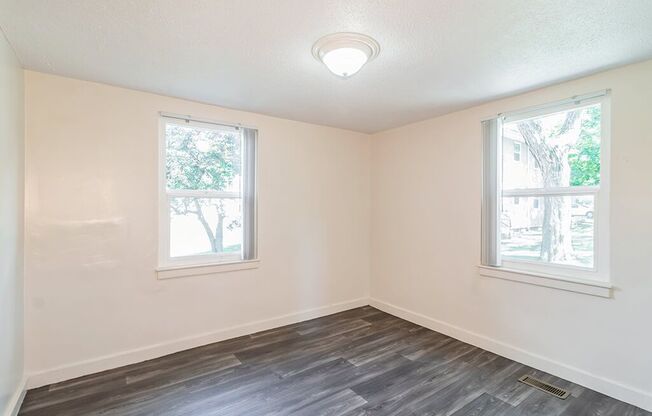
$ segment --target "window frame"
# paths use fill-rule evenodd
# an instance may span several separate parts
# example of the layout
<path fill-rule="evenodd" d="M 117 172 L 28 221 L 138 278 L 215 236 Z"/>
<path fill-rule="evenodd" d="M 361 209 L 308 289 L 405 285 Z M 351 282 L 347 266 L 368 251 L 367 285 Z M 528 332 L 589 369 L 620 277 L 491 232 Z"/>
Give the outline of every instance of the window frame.
<path fill-rule="evenodd" d="M 257 253 L 257 170 L 258 158 L 256 137 L 252 149 L 245 149 L 243 126 L 197 119 L 187 116 L 180 116 L 161 112 L 159 117 L 158 188 L 159 199 L 158 226 L 158 268 L 159 278 L 169 278 L 190 275 L 205 274 L 201 271 L 214 272 L 246 269 L 257 267 L 258 260 Z M 167 148 L 166 125 L 175 124 L 181 126 L 192 126 L 205 129 L 225 131 L 240 131 L 243 143 L 242 156 L 243 163 L 242 174 L 242 184 L 240 192 L 205 190 L 167 190 L 166 168 Z M 240 253 L 217 253 L 171 257 L 170 252 L 171 233 L 170 226 L 171 217 L 170 212 L 170 199 L 176 197 L 196 197 L 232 199 L 241 199 L 243 208 L 243 246 Z M 246 236 L 245 227 L 252 227 L 252 241 L 253 258 L 244 258 L 245 242 Z M 253 214 L 249 224 L 245 226 L 245 203 L 246 198 L 253 198 L 252 205 Z M 245 188 L 246 181 L 253 181 L 253 195 L 247 196 Z M 245 162 L 254 164 L 250 169 L 245 168 Z M 247 170 L 254 178 L 246 178 Z M 251 151 L 251 155 L 244 153 Z"/>
<path fill-rule="evenodd" d="M 496 244 L 497 265 L 486 263 L 487 248 L 483 246 L 483 259 L 481 269 L 501 269 L 512 272 L 541 276 L 548 279 L 552 276 L 581 284 L 588 282 L 606 285 L 610 283 L 609 240 L 609 200 L 610 176 L 611 110 L 610 90 L 606 90 L 596 93 L 577 96 L 568 99 L 499 115 L 497 119 L 497 143 L 493 157 L 497 158 L 496 168 L 501 171 L 492 174 L 496 179 L 497 193 L 494 197 L 497 205 L 496 210 L 498 228 L 497 235 L 487 237 L 486 225 L 483 224 L 483 245 Z M 502 170 L 503 166 L 502 143 L 503 139 L 502 128 L 503 123 L 533 118 L 568 110 L 586 107 L 595 104 L 601 104 L 600 171 L 600 184 L 596 186 L 553 188 L 535 188 L 508 190 L 502 190 Z M 593 227 L 593 252 L 594 258 L 593 267 L 587 267 L 550 263 L 542 261 L 515 259 L 501 254 L 500 218 L 502 211 L 502 199 L 506 197 L 587 196 L 594 196 Z M 487 220 L 486 196 L 483 196 L 483 222 Z M 482 175 L 489 175 L 486 165 Z"/>

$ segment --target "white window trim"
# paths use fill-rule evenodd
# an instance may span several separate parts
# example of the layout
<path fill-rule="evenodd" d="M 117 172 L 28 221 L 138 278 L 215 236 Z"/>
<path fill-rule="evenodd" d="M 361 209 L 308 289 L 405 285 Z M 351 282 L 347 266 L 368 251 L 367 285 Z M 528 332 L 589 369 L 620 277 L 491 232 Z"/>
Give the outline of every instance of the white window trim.
<path fill-rule="evenodd" d="M 544 189 L 513 189 L 499 192 L 502 197 L 528 196 L 532 197 L 574 195 L 593 195 L 595 199 L 594 220 L 594 268 L 588 268 L 566 265 L 551 264 L 543 262 L 521 260 L 509 258 L 500 259 L 500 247 L 498 246 L 499 267 L 482 264 L 477 267 L 480 275 L 576 292 L 605 297 L 611 297 L 610 268 L 609 255 L 610 251 L 609 214 L 611 119 L 611 106 L 609 90 L 573 97 L 556 103 L 548 104 L 506 114 L 499 115 L 499 119 L 513 121 L 535 117 L 557 111 L 564 111 L 577 107 L 582 107 L 601 102 L 601 162 L 600 185 L 570 188 Z M 502 144 L 502 135 L 497 142 Z M 501 150 L 499 145 L 498 157 Z M 487 241 L 483 238 L 483 244 Z"/>
<path fill-rule="evenodd" d="M 167 279 L 188 276 L 193 276 L 241 270 L 251 269 L 259 267 L 258 251 L 255 247 L 255 259 L 243 259 L 241 253 L 219 253 L 206 255 L 184 256 L 172 259 L 169 254 L 170 236 L 169 197 L 195 196 L 217 198 L 239 198 L 245 196 L 240 192 L 215 191 L 207 190 L 167 190 L 166 171 L 166 141 L 165 128 L 167 123 L 174 123 L 175 119 L 179 120 L 179 124 L 214 129 L 218 126 L 220 130 L 237 130 L 240 126 L 194 118 L 190 116 L 183 116 L 160 112 L 159 123 L 159 155 L 158 168 L 159 188 L 158 265 L 156 272 L 158 279 Z M 255 186 L 254 190 L 254 235 L 257 235 L 257 216 L 258 194 L 257 180 L 258 162 L 257 148 L 255 149 L 253 173 Z"/>
<path fill-rule="evenodd" d="M 257 260 L 241 260 L 229 262 L 210 264 L 204 264 L 177 266 L 172 266 L 160 267 L 156 269 L 158 279 L 160 280 L 171 279 L 181 277 L 206 275 L 211 274 L 237 271 L 242 270 L 254 269 L 259 267 L 261 261 Z"/>
<path fill-rule="evenodd" d="M 567 278 L 556 275 L 515 269 L 509 268 L 505 266 L 498 267 L 479 265 L 477 270 L 481 276 L 511 281 L 545 287 L 596 296 L 606 298 L 611 298 L 613 287 L 610 283 L 594 280 L 586 280 L 575 278 Z"/>

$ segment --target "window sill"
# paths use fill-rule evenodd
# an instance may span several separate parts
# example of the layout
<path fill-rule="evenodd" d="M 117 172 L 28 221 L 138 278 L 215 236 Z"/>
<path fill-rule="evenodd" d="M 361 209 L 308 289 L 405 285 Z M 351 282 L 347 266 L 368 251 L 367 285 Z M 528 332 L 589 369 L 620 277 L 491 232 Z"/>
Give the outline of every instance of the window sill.
<path fill-rule="evenodd" d="M 592 281 L 555 276 L 542 273 L 537 273 L 526 271 L 480 265 L 478 266 L 479 274 L 486 277 L 490 277 L 557 289 L 607 298 L 611 298 L 612 294 L 612 285 L 606 282 Z"/>
<path fill-rule="evenodd" d="M 240 261 L 224 263 L 216 263 L 196 265 L 185 265 L 160 267 L 156 269 L 157 277 L 159 280 L 164 279 L 169 279 L 181 277 L 204 275 L 227 272 L 258 268 L 260 261 L 258 260 L 248 260 L 244 261 Z"/>

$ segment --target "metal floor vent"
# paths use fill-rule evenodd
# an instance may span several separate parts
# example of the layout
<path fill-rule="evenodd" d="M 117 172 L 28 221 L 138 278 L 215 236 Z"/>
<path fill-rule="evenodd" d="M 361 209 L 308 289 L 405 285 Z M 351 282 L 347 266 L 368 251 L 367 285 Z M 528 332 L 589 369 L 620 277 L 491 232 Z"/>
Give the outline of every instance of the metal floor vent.
<path fill-rule="evenodd" d="M 566 399 L 570 394 L 570 392 L 540 380 L 528 375 L 526 375 L 519 378 L 519 381 L 525 384 L 545 392 L 554 396 L 561 399 Z"/>

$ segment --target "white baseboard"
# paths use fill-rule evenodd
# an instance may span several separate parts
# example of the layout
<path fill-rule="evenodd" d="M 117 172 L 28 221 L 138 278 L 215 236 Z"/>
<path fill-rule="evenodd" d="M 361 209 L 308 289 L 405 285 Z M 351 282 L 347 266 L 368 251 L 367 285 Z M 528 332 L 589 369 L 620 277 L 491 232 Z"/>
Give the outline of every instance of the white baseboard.
<path fill-rule="evenodd" d="M 16 416 L 19 411 L 25 396 L 27 388 L 26 389 L 27 382 L 26 378 L 23 378 L 17 388 L 9 402 L 5 411 L 4 416 Z"/>
<path fill-rule="evenodd" d="M 389 303 L 381 300 L 371 298 L 369 304 L 374 307 L 388 313 L 433 330 L 521 363 L 557 376 L 652 412 L 652 393 L 644 391 L 628 385 L 590 373 L 586 371 L 516 347 L 491 338 L 459 327 Z"/>
<path fill-rule="evenodd" d="M 157 344 L 69 364 L 28 374 L 27 385 L 30 389 L 75 378 L 86 375 L 148 360 L 200 346 L 299 322 L 359 307 L 368 305 L 368 298 L 361 298 L 287 314 L 268 319 L 231 327 L 220 330 Z"/>

